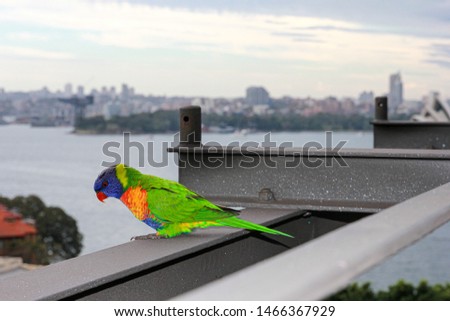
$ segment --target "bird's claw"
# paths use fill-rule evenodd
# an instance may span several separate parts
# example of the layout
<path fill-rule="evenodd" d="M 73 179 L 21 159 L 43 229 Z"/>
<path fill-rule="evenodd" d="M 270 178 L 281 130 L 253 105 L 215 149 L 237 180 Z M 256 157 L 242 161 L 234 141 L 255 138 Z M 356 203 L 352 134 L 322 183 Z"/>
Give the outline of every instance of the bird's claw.
<path fill-rule="evenodd" d="M 164 238 L 163 236 L 156 234 L 147 234 L 149 235 L 145 235 L 135 236 L 130 239 L 130 241 L 139 240 L 143 240 L 152 239 L 152 240 Z"/>

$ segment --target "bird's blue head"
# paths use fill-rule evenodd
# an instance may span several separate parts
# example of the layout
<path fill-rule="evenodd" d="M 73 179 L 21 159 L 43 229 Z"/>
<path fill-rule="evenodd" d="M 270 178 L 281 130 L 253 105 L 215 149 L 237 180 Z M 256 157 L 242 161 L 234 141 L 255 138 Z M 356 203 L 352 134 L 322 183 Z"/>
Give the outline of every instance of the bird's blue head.
<path fill-rule="evenodd" d="M 94 184 L 94 190 L 96 193 L 98 199 L 103 202 L 106 198 L 110 197 L 114 197 L 120 199 L 124 191 L 123 187 L 116 174 L 116 166 L 112 166 L 102 171 L 96 180 Z"/>

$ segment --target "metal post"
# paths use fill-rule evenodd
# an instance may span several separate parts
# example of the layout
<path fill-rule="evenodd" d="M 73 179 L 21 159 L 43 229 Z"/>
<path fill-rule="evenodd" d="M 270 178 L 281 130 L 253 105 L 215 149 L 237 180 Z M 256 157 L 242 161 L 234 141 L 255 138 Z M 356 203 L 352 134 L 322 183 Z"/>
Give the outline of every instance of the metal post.
<path fill-rule="evenodd" d="M 186 147 L 190 147 L 201 146 L 201 108 L 198 106 L 190 106 L 186 107 L 180 108 L 180 146 Z"/>
<path fill-rule="evenodd" d="M 375 97 L 375 120 L 388 120 L 388 98 L 385 96 Z"/>

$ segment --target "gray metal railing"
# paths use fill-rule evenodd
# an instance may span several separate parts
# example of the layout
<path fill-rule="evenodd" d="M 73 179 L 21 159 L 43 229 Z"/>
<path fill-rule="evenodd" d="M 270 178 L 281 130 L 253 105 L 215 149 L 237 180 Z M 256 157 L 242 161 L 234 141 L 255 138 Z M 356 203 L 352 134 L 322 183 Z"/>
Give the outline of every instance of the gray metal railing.
<path fill-rule="evenodd" d="M 224 278 L 177 297 L 176 300 L 317 300 L 327 297 L 346 285 L 357 276 L 407 246 L 418 240 L 450 220 L 450 183 L 408 200 L 390 208 L 329 233 L 300 247 L 295 248 Z"/>

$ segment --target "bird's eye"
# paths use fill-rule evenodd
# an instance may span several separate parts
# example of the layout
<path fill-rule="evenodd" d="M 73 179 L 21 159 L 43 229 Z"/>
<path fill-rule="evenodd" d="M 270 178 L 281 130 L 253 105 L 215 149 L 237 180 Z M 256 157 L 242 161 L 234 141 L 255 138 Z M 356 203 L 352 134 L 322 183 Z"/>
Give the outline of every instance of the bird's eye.
<path fill-rule="evenodd" d="M 107 187 L 108 185 L 108 181 L 103 181 L 102 185 L 103 187 Z"/>

